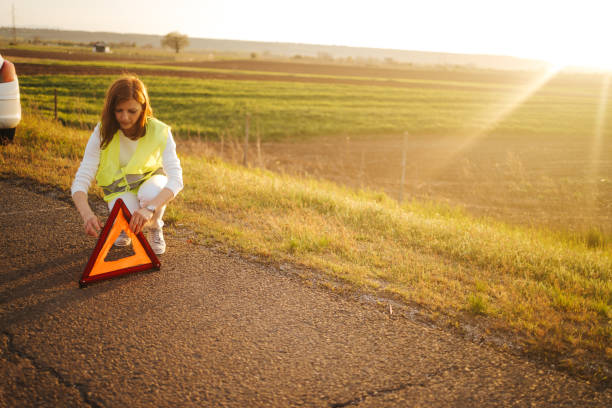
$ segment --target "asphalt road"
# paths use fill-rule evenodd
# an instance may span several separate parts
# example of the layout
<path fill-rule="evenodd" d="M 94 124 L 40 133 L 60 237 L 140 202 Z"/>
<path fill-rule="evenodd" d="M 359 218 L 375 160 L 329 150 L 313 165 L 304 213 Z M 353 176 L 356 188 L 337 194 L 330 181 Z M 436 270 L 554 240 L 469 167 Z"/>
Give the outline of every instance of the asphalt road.
<path fill-rule="evenodd" d="M 167 234 L 168 252 L 161 257 L 162 271 L 140 273 L 99 283 L 80 290 L 78 281 L 95 241 L 84 236 L 79 216 L 61 193 L 0 180 L 0 407 L 48 406 L 84 407 L 278 407 L 301 406 L 324 407 L 462 407 L 466 406 L 509 407 L 612 407 L 612 391 L 598 390 L 586 382 L 529 361 L 466 340 L 450 333 L 393 314 L 370 302 L 328 291 L 282 268 L 266 265 L 215 249 L 188 243 L 189 231 Z"/>

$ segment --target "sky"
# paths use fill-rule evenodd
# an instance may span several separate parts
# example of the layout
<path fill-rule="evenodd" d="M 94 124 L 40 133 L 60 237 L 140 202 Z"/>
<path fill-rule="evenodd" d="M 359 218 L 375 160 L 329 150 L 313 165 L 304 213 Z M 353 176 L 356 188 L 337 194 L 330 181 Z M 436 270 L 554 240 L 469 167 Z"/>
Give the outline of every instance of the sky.
<path fill-rule="evenodd" d="M 12 4 L 15 8 L 16 27 L 28 27 L 163 35 L 171 31 L 178 31 L 191 37 L 318 44 L 477 54 L 508 55 L 546 60 L 554 63 L 612 68 L 612 47 L 611 0 L 317 0 L 300 1 L 286 0 L 108 0 L 101 1 L 72 0 L 0 0 L 0 26 L 12 26 Z"/>

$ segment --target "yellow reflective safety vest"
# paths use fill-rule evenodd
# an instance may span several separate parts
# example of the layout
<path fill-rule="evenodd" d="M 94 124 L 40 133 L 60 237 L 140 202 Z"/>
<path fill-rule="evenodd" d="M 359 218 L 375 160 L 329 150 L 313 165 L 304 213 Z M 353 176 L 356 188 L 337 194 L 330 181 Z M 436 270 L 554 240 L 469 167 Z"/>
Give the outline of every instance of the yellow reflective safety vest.
<path fill-rule="evenodd" d="M 101 152 L 100 161 L 96 177 L 97 184 L 103 189 L 104 200 L 108 202 L 122 194 L 129 191 L 135 192 L 141 184 L 155 174 L 164 174 L 162 159 L 168 136 L 169 126 L 154 118 L 147 118 L 145 135 L 138 140 L 136 150 L 126 166 L 121 167 L 119 160 L 120 141 L 119 136 L 120 130 L 114 135 L 111 141 Z"/>

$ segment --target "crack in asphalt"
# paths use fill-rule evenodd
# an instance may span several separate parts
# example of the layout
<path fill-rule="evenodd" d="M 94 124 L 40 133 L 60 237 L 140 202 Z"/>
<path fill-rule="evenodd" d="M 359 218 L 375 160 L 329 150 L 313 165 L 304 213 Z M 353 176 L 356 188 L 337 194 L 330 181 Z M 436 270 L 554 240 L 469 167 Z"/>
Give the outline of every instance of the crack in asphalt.
<path fill-rule="evenodd" d="M 376 396 L 388 394 L 396 392 L 401 391 L 407 388 L 416 386 L 423 387 L 426 385 L 424 381 L 420 383 L 408 383 L 402 384 L 396 387 L 379 389 L 380 390 L 367 391 L 361 395 L 354 398 L 350 400 L 343 402 L 329 404 L 331 408 L 339 408 L 348 406 L 353 405 L 357 405 L 368 397 L 372 396 Z"/>
<path fill-rule="evenodd" d="M 363 401 L 368 397 L 376 397 L 404 390 L 410 387 L 425 387 L 429 385 L 435 377 L 437 377 L 446 372 L 460 370 L 461 367 L 454 365 L 443 369 L 439 369 L 431 373 L 424 375 L 425 381 L 412 383 L 412 382 L 405 383 L 393 388 L 383 388 L 378 390 L 366 391 L 361 395 L 347 401 L 329 404 L 331 408 L 340 408 L 352 405 L 357 405 Z M 474 367 L 473 369 L 475 370 L 480 367 Z"/>
<path fill-rule="evenodd" d="M 59 381 L 59 383 L 69 388 L 75 388 L 79 393 L 84 403 L 93 408 L 103 408 L 104 406 L 95 401 L 90 398 L 87 384 L 77 383 L 73 383 L 67 379 L 52 367 L 47 366 L 39 362 L 35 358 L 20 350 L 14 345 L 14 335 L 6 331 L 1 332 L 8 338 L 8 350 L 9 352 L 29 361 L 30 361 L 35 368 L 40 371 L 45 371 L 49 373 Z"/>

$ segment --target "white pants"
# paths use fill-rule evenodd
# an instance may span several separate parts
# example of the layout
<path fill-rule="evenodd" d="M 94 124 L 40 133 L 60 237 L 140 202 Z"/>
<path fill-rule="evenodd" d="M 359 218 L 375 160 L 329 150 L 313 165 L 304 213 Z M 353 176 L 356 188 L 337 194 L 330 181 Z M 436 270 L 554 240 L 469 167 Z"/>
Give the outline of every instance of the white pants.
<path fill-rule="evenodd" d="M 130 192 L 123 193 L 123 194 L 108 202 L 109 211 L 112 209 L 117 199 L 121 198 L 125 203 L 131 214 L 144 206 L 143 204 L 150 201 L 156 197 L 166 185 L 167 181 L 167 176 L 163 175 L 154 175 L 140 185 L 137 194 Z M 153 228 L 162 228 L 164 224 L 162 219 L 166 206 L 164 206 L 157 208 L 149 225 Z"/>

